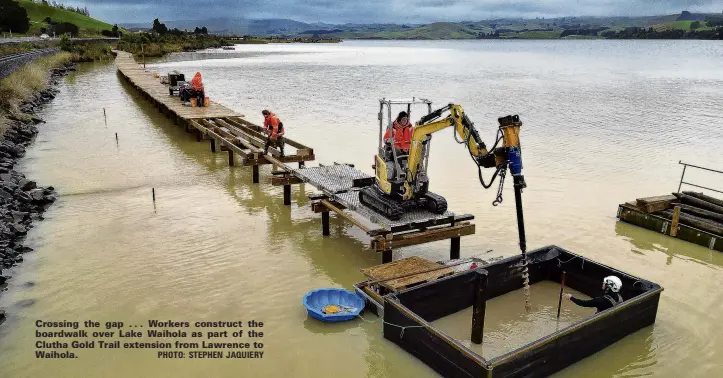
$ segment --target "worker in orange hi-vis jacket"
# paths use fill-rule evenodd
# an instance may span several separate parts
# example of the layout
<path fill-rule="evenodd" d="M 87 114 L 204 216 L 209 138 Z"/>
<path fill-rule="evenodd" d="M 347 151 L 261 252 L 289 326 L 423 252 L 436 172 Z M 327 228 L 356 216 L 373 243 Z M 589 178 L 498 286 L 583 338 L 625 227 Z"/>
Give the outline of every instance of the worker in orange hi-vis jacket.
<path fill-rule="evenodd" d="M 264 117 L 264 128 L 267 134 L 267 138 L 264 149 L 264 153 L 268 155 L 268 148 L 272 144 L 279 148 L 281 156 L 284 157 L 284 141 L 283 137 L 285 133 L 282 122 L 280 120 L 275 114 L 266 109 L 261 112 Z"/>
<path fill-rule="evenodd" d="M 201 74 L 197 71 L 190 84 L 190 90 L 185 94 L 181 94 L 181 99 L 185 101 L 196 97 L 198 106 L 203 106 L 205 97 L 205 93 Z"/>

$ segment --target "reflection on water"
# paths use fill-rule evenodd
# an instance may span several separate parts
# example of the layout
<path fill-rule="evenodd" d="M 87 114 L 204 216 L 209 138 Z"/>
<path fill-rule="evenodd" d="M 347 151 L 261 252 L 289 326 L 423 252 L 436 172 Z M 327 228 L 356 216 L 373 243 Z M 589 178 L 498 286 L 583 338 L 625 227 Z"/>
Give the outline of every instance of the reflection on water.
<path fill-rule="evenodd" d="M 270 167 L 263 167 L 260 186 L 252 184 L 250 167 L 228 167 L 226 153 L 211 154 L 208 143 L 198 143 L 120 81 L 112 65 L 85 65 L 65 79 L 57 98 L 40 114 L 47 122 L 19 166 L 30 178 L 57 188 L 61 197 L 27 238 L 34 250 L 21 266 L 6 272 L 13 277 L 0 301 L 10 318 L 0 329 L 0 377 L 101 376 L 237 376 L 240 369 L 256 376 L 310 376 L 332 371 L 351 377 L 436 376 L 432 370 L 382 337 L 380 323 L 374 316 L 334 326 L 308 320 L 300 300 L 308 290 L 321 287 L 349 287 L 363 278 L 358 269 L 378 264 L 379 256 L 367 248 L 368 238 L 359 230 L 332 217 L 332 237 L 322 237 L 320 218 L 310 211 L 308 196 L 316 189 L 302 185 L 293 187 L 293 205 L 284 207 L 280 188 L 269 185 Z M 679 160 L 713 166 L 723 164 L 718 148 L 723 141 L 719 100 L 723 95 L 723 73 L 718 62 L 723 46 L 695 41 L 468 41 L 464 42 L 346 42 L 334 45 L 238 45 L 236 51 L 181 53 L 148 65 L 149 70 L 202 71 L 210 97 L 260 123 L 262 108 L 272 108 L 283 120 L 289 136 L 312 146 L 321 163 L 344 161 L 369 172 L 377 137 L 376 114 L 379 97 L 429 96 L 438 106 L 454 100 L 464 106 L 485 139 L 492 141 L 497 116 L 520 113 L 527 187 L 524 196 L 529 248 L 556 244 L 600 262 L 644 277 L 664 287 L 656 324 L 557 374 L 562 377 L 657 376 L 711 376 L 722 368 L 717 355 L 723 352 L 723 341 L 716 337 L 723 311 L 723 254 L 614 220 L 618 203 L 673 190 L 680 176 Z M 141 351 L 88 351 L 72 363 L 34 359 L 34 319 L 115 320 L 139 324 L 148 319 L 212 320 L 242 317 L 265 322 L 265 359 L 253 361 L 163 361 Z M 433 190 L 447 197 L 451 210 L 476 215 L 477 234 L 462 239 L 462 255 L 489 258 L 518 253 L 512 186 L 506 185 L 503 204 L 493 208 L 494 190 L 482 190 L 466 151 L 445 131 L 435 135 L 429 169 Z M 512 346 L 516 336 L 545 328 L 525 329 L 524 324 L 544 324 L 556 291 L 532 293 L 541 315 L 527 323 L 515 321 L 524 301 L 504 300 L 497 323 L 490 322 L 488 335 Z M 436 261 L 449 255 L 448 241 L 397 250 L 395 258 L 417 254 Z M 717 185 L 712 178 L 701 177 L 701 184 Z M 155 207 L 150 189 L 156 188 Z"/>

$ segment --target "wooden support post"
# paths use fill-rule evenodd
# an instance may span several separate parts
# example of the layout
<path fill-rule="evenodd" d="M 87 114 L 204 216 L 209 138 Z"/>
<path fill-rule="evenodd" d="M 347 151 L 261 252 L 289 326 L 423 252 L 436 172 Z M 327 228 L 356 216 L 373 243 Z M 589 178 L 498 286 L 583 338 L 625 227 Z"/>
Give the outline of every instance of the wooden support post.
<path fill-rule="evenodd" d="M 460 246 L 461 238 L 459 237 L 452 237 L 451 240 L 450 259 L 459 259 L 460 257 Z"/>
<path fill-rule="evenodd" d="M 670 236 L 674 236 L 673 237 L 677 236 L 678 227 L 681 209 L 680 206 L 675 206 L 671 223 Z"/>
<path fill-rule="evenodd" d="M 211 138 L 210 140 L 210 144 L 211 152 L 214 153 L 216 152 L 216 142 L 215 138 Z"/>
<path fill-rule="evenodd" d="M 174 118 L 174 125 L 178 125 L 179 123 L 179 117 L 176 115 Z"/>
<path fill-rule="evenodd" d="M 235 164 L 234 154 L 233 150 L 229 149 L 228 152 L 228 158 L 229 166 L 234 166 Z"/>
<path fill-rule="evenodd" d="M 195 130 L 196 132 L 196 138 L 197 142 L 200 142 L 202 140 L 203 136 L 202 132 L 200 132 L 202 131 L 197 129 Z"/>
<path fill-rule="evenodd" d="M 322 213 L 322 236 L 326 236 L 330 235 L 330 218 L 329 211 L 325 211 L 323 212 Z"/>
<path fill-rule="evenodd" d="M 256 184 L 259 183 L 259 165 L 253 165 L 252 168 L 252 182 Z"/>
<path fill-rule="evenodd" d="M 305 163 L 304 161 L 300 161 L 298 164 L 299 169 L 300 168 L 304 168 L 305 167 Z"/>
<path fill-rule="evenodd" d="M 283 187 L 283 191 L 284 205 L 291 205 L 291 185 L 284 185 Z"/>
<path fill-rule="evenodd" d="M 488 277 L 486 272 L 478 270 L 476 273 L 477 276 L 475 296 L 473 307 L 472 330 L 471 337 L 471 341 L 476 344 L 481 344 L 483 340 L 484 323 L 485 319 L 486 305 L 485 291 L 488 283 Z"/>
<path fill-rule="evenodd" d="M 384 264 L 389 263 L 393 261 L 393 253 L 391 249 L 386 249 L 381 252 L 382 254 L 382 264 Z"/>

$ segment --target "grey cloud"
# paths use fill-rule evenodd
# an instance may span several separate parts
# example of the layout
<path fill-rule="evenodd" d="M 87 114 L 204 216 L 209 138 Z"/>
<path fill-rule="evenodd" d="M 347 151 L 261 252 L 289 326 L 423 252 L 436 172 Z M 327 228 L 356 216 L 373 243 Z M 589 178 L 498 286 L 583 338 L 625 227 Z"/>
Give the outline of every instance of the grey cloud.
<path fill-rule="evenodd" d="M 265 1 L 243 0 L 88 0 L 65 2 L 71 5 L 87 6 L 93 16 L 109 22 L 149 22 L 158 17 L 162 20 L 188 20 L 224 17 L 229 18 L 285 18 L 308 22 L 345 23 L 422 23 L 438 21 L 456 21 L 479 20 L 506 17 L 533 17 L 588 16 L 634 16 L 678 13 L 683 10 L 720 13 L 723 9 L 723 0 L 504 0 L 271 0 Z"/>

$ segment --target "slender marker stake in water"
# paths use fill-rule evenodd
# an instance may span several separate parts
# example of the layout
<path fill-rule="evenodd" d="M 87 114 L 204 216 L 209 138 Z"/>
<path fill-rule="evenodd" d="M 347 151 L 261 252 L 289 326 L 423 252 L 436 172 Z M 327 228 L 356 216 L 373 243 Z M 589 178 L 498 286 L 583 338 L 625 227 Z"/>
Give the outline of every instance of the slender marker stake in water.
<path fill-rule="evenodd" d="M 561 279 L 561 283 L 559 299 L 558 306 L 557 315 L 557 319 L 561 318 L 560 317 L 561 307 L 563 295 L 564 287 L 566 273 L 564 270 L 562 273 Z"/>
<path fill-rule="evenodd" d="M 103 108 L 104 118 L 105 126 L 107 126 L 107 121 L 106 112 L 105 108 Z"/>
<path fill-rule="evenodd" d="M 154 203 L 155 201 L 155 188 L 152 188 L 152 197 Z"/>

